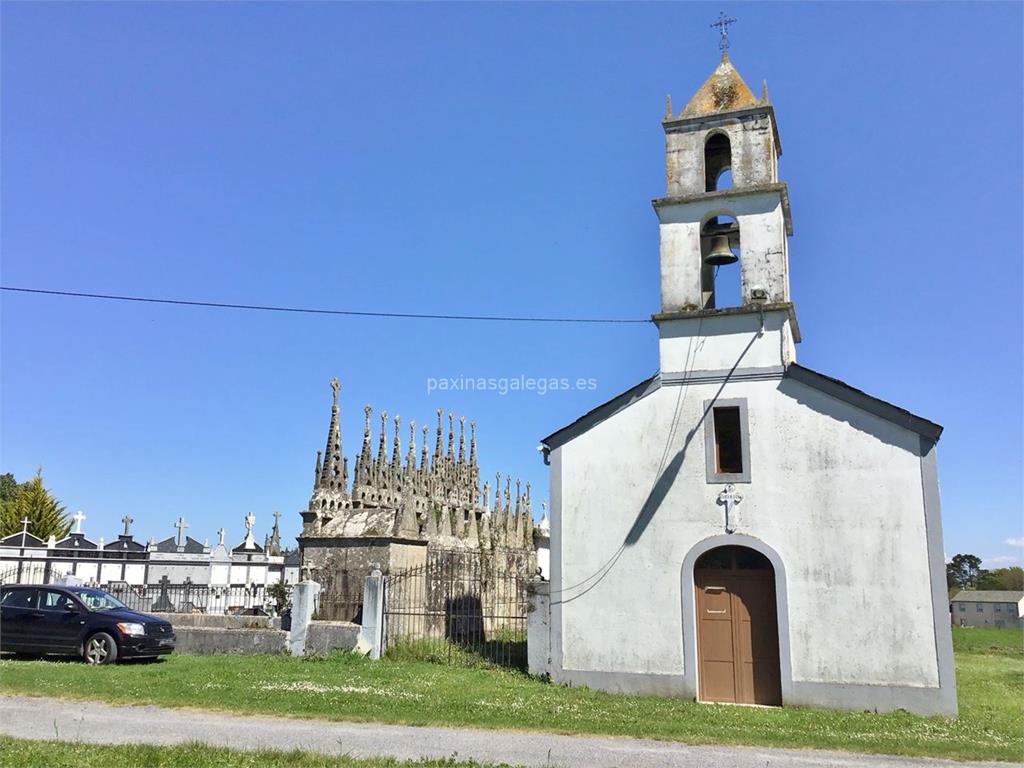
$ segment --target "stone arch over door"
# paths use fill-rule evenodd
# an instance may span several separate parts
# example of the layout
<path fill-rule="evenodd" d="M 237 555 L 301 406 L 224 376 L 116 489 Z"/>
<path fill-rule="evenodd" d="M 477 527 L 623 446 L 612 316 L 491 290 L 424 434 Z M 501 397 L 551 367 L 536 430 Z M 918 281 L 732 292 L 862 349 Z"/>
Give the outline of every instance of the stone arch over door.
<path fill-rule="evenodd" d="M 699 698 L 699 663 L 697 633 L 697 614 L 694 573 L 697 560 L 708 551 L 720 547 L 743 547 L 751 549 L 767 558 L 771 564 L 774 573 L 777 628 L 778 632 L 779 674 L 782 704 L 791 698 L 793 686 L 788 612 L 788 594 L 786 584 L 786 571 L 782 560 L 776 551 L 759 539 L 741 534 L 723 534 L 703 540 L 694 546 L 684 558 L 681 573 L 681 581 L 684 685 L 689 695 Z"/>

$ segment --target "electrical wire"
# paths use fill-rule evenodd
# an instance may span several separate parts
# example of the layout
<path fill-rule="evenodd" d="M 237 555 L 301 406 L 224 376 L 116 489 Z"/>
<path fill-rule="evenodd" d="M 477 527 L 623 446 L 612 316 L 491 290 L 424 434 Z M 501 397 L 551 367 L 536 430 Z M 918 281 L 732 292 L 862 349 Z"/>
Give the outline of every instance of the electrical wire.
<path fill-rule="evenodd" d="M 624 541 L 608 560 L 596 571 L 585 579 L 571 586 L 549 592 L 549 595 L 560 595 L 579 588 L 596 578 L 596 581 L 578 594 L 558 600 L 551 601 L 551 606 L 569 603 L 585 595 L 599 584 L 615 565 L 625 550 L 626 544 Z M 677 397 L 669 432 L 652 488 L 652 493 L 667 465 L 673 442 L 678 429 L 687 387 L 681 386 Z M 696 337 L 698 349 L 701 343 L 700 338 L 703 320 L 701 315 L 695 335 L 690 337 L 684 362 L 683 379 L 684 383 L 696 360 L 698 350 L 694 349 L 694 341 Z M 717 278 L 718 267 L 716 265 L 714 278 Z"/>
<path fill-rule="evenodd" d="M 124 302 L 256 311 L 381 318 L 465 321 L 599 324 L 651 324 L 651 319 L 625 318 L 583 318 L 561 317 L 418 313 L 333 309 L 234 303 L 106 294 L 8 286 L 0 286 L 0 291 L 52 296 L 82 298 Z"/>

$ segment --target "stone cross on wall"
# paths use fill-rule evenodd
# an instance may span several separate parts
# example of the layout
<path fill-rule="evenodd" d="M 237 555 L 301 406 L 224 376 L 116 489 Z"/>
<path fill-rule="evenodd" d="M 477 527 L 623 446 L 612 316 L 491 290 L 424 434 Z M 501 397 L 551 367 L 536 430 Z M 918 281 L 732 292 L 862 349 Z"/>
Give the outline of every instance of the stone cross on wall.
<path fill-rule="evenodd" d="M 120 520 L 124 526 L 124 535 L 125 537 L 129 536 L 129 526 L 135 521 L 128 514 Z"/>
<path fill-rule="evenodd" d="M 725 508 L 725 533 L 731 534 L 735 532 L 735 526 L 732 517 L 735 507 L 743 500 L 743 496 L 736 491 L 734 484 L 727 484 L 724 490 L 717 496 L 717 503 Z"/>
<path fill-rule="evenodd" d="M 22 535 L 22 544 L 24 547 L 25 541 L 25 537 L 27 534 L 28 527 L 31 521 L 26 517 L 19 521 L 23 525 Z"/>
<path fill-rule="evenodd" d="M 180 515 L 178 520 L 174 526 L 178 529 L 177 540 L 177 546 L 181 547 L 184 546 L 184 530 L 189 527 L 186 521 Z"/>
<path fill-rule="evenodd" d="M 82 523 L 86 518 L 86 517 L 81 510 L 78 510 L 73 517 L 75 524 L 75 529 L 74 533 L 78 534 L 82 534 Z"/>

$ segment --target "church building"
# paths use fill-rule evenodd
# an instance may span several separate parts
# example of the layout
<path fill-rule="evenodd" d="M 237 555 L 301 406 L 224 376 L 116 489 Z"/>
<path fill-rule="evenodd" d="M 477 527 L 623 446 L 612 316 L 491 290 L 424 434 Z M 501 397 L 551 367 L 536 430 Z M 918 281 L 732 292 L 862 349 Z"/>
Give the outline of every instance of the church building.
<path fill-rule="evenodd" d="M 801 333 L 789 285 L 791 217 L 787 184 L 779 180 L 780 137 L 767 89 L 755 97 L 723 51 L 721 62 L 682 110 L 665 115 L 667 193 L 652 203 L 660 226 L 661 308 L 653 317 L 659 336 L 660 372 L 541 440 L 550 473 L 550 584 L 540 584 L 530 630 L 530 669 L 560 682 L 605 690 L 695 698 L 700 701 L 956 715 L 957 710 L 936 468 L 939 425 L 796 362 Z M 731 300 L 721 285 L 729 271 L 738 272 L 739 296 Z"/>

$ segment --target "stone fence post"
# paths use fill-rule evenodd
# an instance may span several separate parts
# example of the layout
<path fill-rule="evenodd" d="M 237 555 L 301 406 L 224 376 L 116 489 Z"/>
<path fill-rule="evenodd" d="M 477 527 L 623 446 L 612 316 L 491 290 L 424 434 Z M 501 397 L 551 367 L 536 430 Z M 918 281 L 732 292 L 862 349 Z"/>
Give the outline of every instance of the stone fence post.
<path fill-rule="evenodd" d="M 319 583 L 306 579 L 295 584 L 292 597 L 292 620 L 289 638 L 289 649 L 292 656 L 304 656 L 308 626 L 314 614 L 321 587 Z"/>
<path fill-rule="evenodd" d="M 384 597 L 384 577 L 378 565 L 374 564 L 373 571 L 365 578 L 362 614 L 362 624 L 359 637 L 360 645 L 369 647 L 368 657 L 372 659 L 379 659 L 383 652 L 383 619 Z"/>
<path fill-rule="evenodd" d="M 539 676 L 550 674 L 551 669 L 550 608 L 550 583 L 537 579 L 530 583 L 529 604 L 527 622 L 527 644 L 528 670 L 530 674 Z"/>

